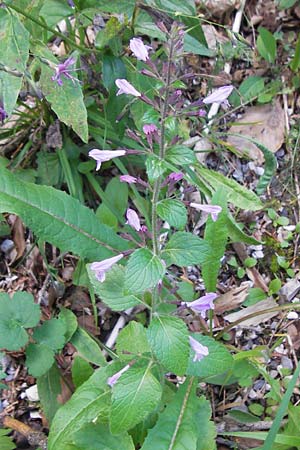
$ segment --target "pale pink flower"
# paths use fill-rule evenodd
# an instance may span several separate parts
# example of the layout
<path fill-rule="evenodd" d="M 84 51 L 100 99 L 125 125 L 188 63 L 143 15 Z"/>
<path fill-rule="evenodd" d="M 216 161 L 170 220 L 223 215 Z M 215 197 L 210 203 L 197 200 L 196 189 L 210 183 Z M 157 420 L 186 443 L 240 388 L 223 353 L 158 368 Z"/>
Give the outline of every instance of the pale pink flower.
<path fill-rule="evenodd" d="M 205 356 L 208 356 L 209 352 L 208 348 L 200 343 L 195 339 L 190 336 L 189 335 L 189 339 L 190 345 L 192 349 L 195 353 L 193 360 L 193 362 L 197 361 L 201 361 Z"/>
<path fill-rule="evenodd" d="M 149 145 L 152 146 L 153 138 L 156 140 L 158 139 L 158 129 L 156 125 L 154 124 L 145 124 L 143 127 L 143 131 L 145 134 Z"/>
<path fill-rule="evenodd" d="M 223 86 L 215 90 L 209 95 L 203 99 L 203 103 L 205 104 L 209 104 L 216 103 L 221 104 L 225 106 L 229 106 L 229 103 L 227 99 L 230 95 L 234 87 L 231 85 L 226 85 L 228 86 Z"/>
<path fill-rule="evenodd" d="M 137 178 L 132 176 L 128 174 L 124 175 L 121 175 L 119 178 L 121 182 L 125 182 L 129 184 L 133 184 L 137 183 Z"/>
<path fill-rule="evenodd" d="M 184 176 L 185 175 L 181 172 L 173 172 L 168 175 L 168 181 L 177 182 L 181 180 Z"/>
<path fill-rule="evenodd" d="M 95 275 L 98 281 L 103 282 L 104 282 L 106 276 L 106 272 L 116 263 L 123 258 L 124 255 L 122 253 L 120 254 L 115 256 L 101 261 L 99 262 L 95 262 L 90 265 L 90 269 L 95 272 Z"/>
<path fill-rule="evenodd" d="M 137 213 L 132 209 L 128 208 L 126 212 L 126 216 L 127 220 L 126 224 L 128 224 L 137 231 L 140 231 L 141 229 L 141 225 L 140 220 Z"/>
<path fill-rule="evenodd" d="M 198 210 L 200 210 L 211 214 L 211 217 L 214 222 L 218 219 L 218 215 L 222 210 L 222 208 L 220 206 L 216 205 L 206 205 L 195 203 L 190 203 L 190 206 Z"/>
<path fill-rule="evenodd" d="M 149 58 L 148 51 L 152 49 L 152 47 L 144 44 L 141 38 L 134 38 L 130 40 L 130 48 L 135 57 L 139 60 L 146 62 Z"/>
<path fill-rule="evenodd" d="M 116 373 L 107 379 L 107 384 L 111 387 L 115 386 L 114 385 L 119 379 L 123 373 L 127 371 L 130 367 L 130 365 L 126 365 L 126 366 Z"/>
<path fill-rule="evenodd" d="M 181 305 L 189 308 L 195 312 L 200 313 L 203 318 L 207 317 L 206 316 L 206 311 L 212 309 L 214 309 L 214 305 L 213 301 L 217 298 L 217 294 L 215 293 L 209 293 L 205 295 L 194 301 L 190 302 L 181 302 Z"/>
<path fill-rule="evenodd" d="M 138 91 L 125 79 L 116 79 L 115 82 L 116 85 L 119 89 L 116 95 L 126 94 L 135 96 L 136 97 L 141 97 L 142 94 Z"/>
<path fill-rule="evenodd" d="M 112 150 L 114 151 L 106 150 L 93 149 L 88 152 L 89 157 L 93 158 L 97 162 L 96 171 L 100 169 L 102 161 L 103 162 L 105 162 L 110 160 L 116 157 L 124 156 L 127 152 L 124 150 Z"/>
<path fill-rule="evenodd" d="M 55 71 L 55 75 L 51 77 L 51 81 L 56 81 L 59 86 L 62 86 L 63 83 L 61 78 L 62 74 L 65 78 L 71 79 L 73 81 L 79 81 L 69 73 L 71 71 L 75 69 L 72 69 L 68 68 L 76 62 L 75 58 L 69 57 L 64 62 L 57 65 L 56 64 Z"/>

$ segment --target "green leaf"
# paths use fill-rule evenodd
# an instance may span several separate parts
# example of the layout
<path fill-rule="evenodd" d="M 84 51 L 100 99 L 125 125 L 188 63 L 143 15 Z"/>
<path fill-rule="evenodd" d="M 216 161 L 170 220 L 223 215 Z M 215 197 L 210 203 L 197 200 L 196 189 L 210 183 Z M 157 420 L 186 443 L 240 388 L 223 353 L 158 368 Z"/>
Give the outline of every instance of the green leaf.
<path fill-rule="evenodd" d="M 192 337 L 205 346 L 208 347 L 209 355 L 204 357 L 201 361 L 193 361 L 194 356 L 194 352 L 191 348 L 190 354 L 190 358 L 187 370 L 187 374 L 202 377 L 200 378 L 209 383 L 211 377 L 221 374 L 229 370 L 232 365 L 233 365 L 234 361 L 230 353 L 225 346 L 216 341 L 210 337 L 202 335 L 196 334 L 192 334 Z"/>
<path fill-rule="evenodd" d="M 178 391 L 166 408 L 159 416 L 158 420 L 155 426 L 149 431 L 141 450 L 196 450 L 197 447 L 198 433 L 205 430 L 209 422 L 198 422 L 197 417 L 200 405 L 199 399 L 196 395 L 196 382 L 190 379 L 180 386 Z"/>
<path fill-rule="evenodd" d="M 136 364 L 128 369 L 120 378 L 116 384 L 112 387 L 112 403 L 110 419 L 110 429 L 113 434 L 118 434 L 130 429 L 147 417 L 156 407 L 160 400 L 162 392 L 161 386 L 157 379 L 152 374 L 150 370 L 151 363 L 146 364 L 141 363 L 141 365 Z"/>
<path fill-rule="evenodd" d="M 68 445 L 72 443 L 75 433 L 84 426 L 91 422 L 96 418 L 106 419 L 109 411 L 111 394 L 110 389 L 107 384 L 107 379 L 120 369 L 120 364 L 112 364 L 98 370 L 83 384 L 77 389 L 69 401 L 62 406 L 57 412 L 53 420 L 48 440 L 48 450 L 64 450 L 69 449 Z"/>
<path fill-rule="evenodd" d="M 8 350 L 18 350 L 28 342 L 28 335 L 24 328 L 32 328 L 40 321 L 40 310 L 39 305 L 35 304 L 31 294 L 23 292 L 16 292 L 11 300 L 7 293 L 0 293 L 0 348 L 5 348 Z"/>
<path fill-rule="evenodd" d="M 117 311 L 122 311 L 137 305 L 144 302 L 136 295 L 129 292 L 128 293 L 128 289 L 125 289 L 125 267 L 118 265 L 114 265 L 106 274 L 105 281 L 101 283 L 96 279 L 95 274 L 87 265 L 87 268 L 89 277 L 95 292 L 100 299 L 109 306 L 112 310 Z"/>
<path fill-rule="evenodd" d="M 153 318 L 147 331 L 147 336 L 151 347 L 154 353 L 157 358 L 167 370 L 173 372 L 178 375 L 184 375 L 186 371 L 190 351 L 189 340 L 189 334 L 186 326 L 182 320 L 178 318 L 170 316 L 161 316 Z"/>
<path fill-rule="evenodd" d="M 50 153 L 47 151 L 41 149 L 37 154 L 37 173 L 39 184 L 59 187 L 63 181 L 63 177 L 62 168 L 60 163 L 59 158 L 57 153 Z"/>
<path fill-rule="evenodd" d="M 70 16 L 74 14 L 74 10 L 69 6 L 67 2 L 61 2 L 61 0 L 47 0 L 43 5 L 40 11 L 40 16 L 44 19 L 46 24 L 50 27 L 52 27 L 66 17 Z"/>
<path fill-rule="evenodd" d="M 18 16 L 7 8 L 0 8 L 0 28 L 1 32 L 0 47 L 0 63 L 10 70 L 15 70 L 22 73 L 26 72 L 26 65 L 29 54 L 29 34 L 20 21 Z M 14 108 L 23 82 L 23 78 L 15 76 L 3 70 L 0 70 L 0 82 L 1 100 L 8 115 L 10 115 Z"/>
<path fill-rule="evenodd" d="M 148 178 L 151 183 L 161 176 L 166 172 L 167 168 L 167 167 L 164 161 L 155 156 L 151 155 L 147 157 L 146 162 L 146 169 Z"/>
<path fill-rule="evenodd" d="M 242 98 L 242 102 L 247 102 L 256 97 L 264 91 L 264 87 L 265 79 L 259 76 L 250 76 L 244 80 L 241 84 L 239 88 L 239 92 Z"/>
<path fill-rule="evenodd" d="M 173 199 L 164 199 L 157 204 L 157 213 L 160 218 L 168 222 L 170 226 L 181 229 L 186 225 L 187 219 L 187 213 L 186 209 L 184 205 L 181 201 Z"/>
<path fill-rule="evenodd" d="M 80 327 L 78 327 L 76 331 L 73 335 L 70 342 L 74 345 L 80 356 L 81 356 L 88 361 L 98 366 L 106 365 L 106 361 L 104 357 L 98 344 L 89 335 L 85 330 Z"/>
<path fill-rule="evenodd" d="M 163 278 L 165 271 L 165 265 L 161 260 L 148 249 L 144 248 L 141 248 L 134 251 L 129 258 L 126 268 L 125 277 L 125 287 L 129 292 L 140 293 L 144 292 L 147 289 L 154 287 Z"/>
<path fill-rule="evenodd" d="M 169 148 L 166 153 L 166 160 L 171 163 L 173 164 L 180 165 L 188 165 L 192 164 L 196 161 L 196 157 L 194 153 L 189 147 L 182 145 L 176 145 Z"/>
<path fill-rule="evenodd" d="M 296 44 L 294 57 L 290 63 L 290 67 L 292 71 L 296 72 L 300 67 L 300 36 L 299 34 Z"/>
<path fill-rule="evenodd" d="M 247 189 L 233 180 L 226 177 L 220 173 L 214 171 L 212 170 L 197 166 L 196 171 L 200 176 L 206 183 L 211 185 L 214 190 L 216 190 L 219 188 L 223 189 L 227 196 L 227 200 L 232 203 L 236 206 L 243 209 L 256 211 L 257 210 L 262 209 L 263 206 L 259 198 L 251 191 Z"/>
<path fill-rule="evenodd" d="M 162 253 L 162 259 L 166 262 L 167 266 L 174 264 L 180 266 L 186 266 L 196 264 L 200 264 L 204 263 L 210 252 L 210 248 L 208 244 L 204 240 L 199 238 L 192 233 L 182 232 L 178 232 L 173 234 Z"/>
<path fill-rule="evenodd" d="M 78 326 L 77 319 L 75 315 L 71 310 L 66 308 L 62 308 L 59 314 L 59 320 L 63 322 L 65 330 L 64 334 L 65 338 L 65 342 L 68 342 L 71 338 L 75 332 Z"/>
<path fill-rule="evenodd" d="M 201 43 L 194 37 L 189 34 L 185 34 L 184 39 L 184 50 L 185 52 L 203 56 L 212 57 L 214 54 L 214 52 L 206 47 L 205 45 Z"/>
<path fill-rule="evenodd" d="M 216 288 L 218 274 L 221 266 L 221 259 L 224 254 L 228 237 L 228 231 L 226 226 L 227 222 L 227 206 L 226 197 L 220 189 L 213 196 L 211 202 L 212 205 L 218 205 L 223 208 L 216 221 L 213 221 L 211 217 L 208 217 L 206 224 L 204 238 L 205 242 L 207 242 L 211 249 L 211 251 L 208 256 L 202 267 L 202 274 L 207 292 L 214 292 Z"/>
<path fill-rule="evenodd" d="M 228 230 L 228 234 L 232 242 L 243 242 L 250 245 L 258 245 L 262 244 L 262 242 L 257 240 L 253 237 L 246 234 L 241 228 L 241 224 L 237 223 L 233 217 L 229 212 L 227 212 L 226 219 L 226 226 Z"/>
<path fill-rule="evenodd" d="M 180 0 L 155 0 L 155 5 L 163 11 L 177 13 L 175 14 L 181 13 L 189 16 L 192 15 L 192 16 L 196 14 L 195 4 L 194 0 L 186 0 L 183 2 Z"/>
<path fill-rule="evenodd" d="M 12 450 L 16 448 L 16 447 L 11 437 L 7 436 L 5 436 L 11 432 L 11 430 L 9 429 L 0 429 L 0 446 L 1 450 Z"/>
<path fill-rule="evenodd" d="M 116 343 L 116 350 L 119 357 L 124 360 L 132 360 L 133 356 L 138 355 L 145 353 L 151 352 L 151 350 L 148 342 L 145 328 L 139 323 L 132 320 L 119 334 Z"/>
<path fill-rule="evenodd" d="M 119 435 L 115 436 L 110 434 L 109 428 L 106 424 L 98 423 L 94 424 L 94 423 L 85 426 L 79 431 L 75 434 L 74 439 L 75 444 L 82 450 L 97 450 L 101 449 L 110 450 L 120 450 L 120 444 L 122 449 L 123 450 L 135 450 L 135 448 L 131 436 L 127 433 L 123 433 Z"/>
<path fill-rule="evenodd" d="M 84 359 L 77 355 L 74 359 L 73 361 L 72 368 L 72 379 L 76 389 L 89 379 L 88 378 L 94 373 L 93 369 L 89 363 Z"/>
<path fill-rule="evenodd" d="M 271 63 L 275 63 L 276 55 L 276 40 L 272 33 L 269 32 L 266 28 L 262 27 L 261 27 L 257 30 L 259 31 L 259 35 L 257 39 L 257 49 L 260 54 L 267 62 Z"/>
<path fill-rule="evenodd" d="M 44 344 L 49 347 L 53 350 L 61 350 L 65 343 L 65 335 L 66 329 L 64 323 L 58 319 L 53 318 L 46 321 L 39 327 L 35 329 L 33 335 L 33 339 L 40 344 Z"/>
<path fill-rule="evenodd" d="M 216 436 L 216 428 L 214 423 L 210 420 L 212 412 L 210 404 L 208 400 L 202 395 L 199 400 L 199 409 L 197 415 L 197 422 L 200 426 L 197 427 L 198 433 L 197 450 L 216 450 L 216 444 L 215 440 Z"/>
<path fill-rule="evenodd" d="M 26 349 L 26 364 L 29 373 L 35 377 L 39 377 L 39 376 L 43 375 L 50 369 L 54 362 L 54 351 L 49 347 L 45 344 L 34 344 L 30 343 Z"/>
<path fill-rule="evenodd" d="M 37 382 L 38 392 L 43 411 L 47 419 L 50 424 L 55 414 L 61 405 L 58 401 L 58 396 L 61 395 L 61 376 L 56 364 L 53 364 L 51 368 L 42 376 L 38 377 Z"/>
<path fill-rule="evenodd" d="M 280 0 L 279 4 L 279 8 L 282 9 L 289 8 L 295 5 L 298 0 Z"/>
<path fill-rule="evenodd" d="M 118 178 L 113 178 L 108 184 L 105 190 L 105 195 L 109 200 L 109 208 L 106 204 L 102 203 L 97 210 L 96 214 L 102 223 L 104 223 L 117 229 L 118 217 L 123 216 L 125 212 L 128 205 L 128 187 L 126 183 L 121 183 Z M 117 215 L 113 213 L 116 211 Z"/>
<path fill-rule="evenodd" d="M 104 54 L 102 57 L 102 79 L 104 87 L 109 90 L 115 87 L 115 79 L 120 78 L 126 78 L 126 68 L 122 59 L 109 54 Z"/>
<path fill-rule="evenodd" d="M 121 250 L 128 249 L 128 243 L 113 232 L 109 227 L 102 225 L 91 210 L 81 204 L 75 199 L 63 192 L 50 187 L 35 185 L 30 183 L 22 182 L 6 169 L 0 168 L 0 212 L 7 212 L 19 215 L 29 228 L 42 239 L 60 248 L 62 252 L 69 251 L 93 261 L 102 260 L 112 255 L 112 249 Z"/>

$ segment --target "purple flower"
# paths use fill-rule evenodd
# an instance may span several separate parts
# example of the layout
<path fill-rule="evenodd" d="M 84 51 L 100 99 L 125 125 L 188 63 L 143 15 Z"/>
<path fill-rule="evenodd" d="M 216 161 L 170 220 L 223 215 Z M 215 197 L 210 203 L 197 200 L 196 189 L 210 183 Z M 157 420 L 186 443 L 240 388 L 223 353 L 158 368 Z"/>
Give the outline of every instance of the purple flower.
<path fill-rule="evenodd" d="M 115 82 L 116 85 L 119 89 L 116 95 L 126 94 L 135 96 L 136 97 L 141 97 L 142 94 L 135 89 L 126 79 L 116 79 Z"/>
<path fill-rule="evenodd" d="M 132 209 L 128 208 L 126 212 L 126 216 L 127 220 L 126 224 L 128 224 L 137 231 L 140 231 L 141 229 L 140 219 L 139 218 L 137 213 Z"/>
<path fill-rule="evenodd" d="M 127 174 L 125 175 L 121 175 L 119 178 L 121 182 L 125 182 L 129 184 L 133 184 L 137 183 L 137 178 Z"/>
<path fill-rule="evenodd" d="M 199 109 L 198 112 L 197 111 L 199 117 L 203 117 L 206 116 L 206 111 L 203 109 Z"/>
<path fill-rule="evenodd" d="M 107 379 L 107 384 L 111 387 L 115 386 L 114 385 L 119 379 L 123 373 L 127 371 L 130 367 L 130 365 L 126 365 L 126 366 L 116 373 Z"/>
<path fill-rule="evenodd" d="M 149 146 L 152 146 L 153 138 L 156 140 L 158 139 L 158 129 L 155 124 L 145 124 L 143 127 L 143 132 L 145 133 Z"/>
<path fill-rule="evenodd" d="M 115 256 L 111 258 L 109 258 L 99 262 L 95 262 L 90 265 L 90 269 L 95 272 L 95 275 L 98 281 L 103 282 L 104 282 L 106 275 L 105 275 L 108 270 L 116 263 L 125 256 L 121 253 L 121 254 Z"/>
<path fill-rule="evenodd" d="M 206 316 L 206 311 L 212 309 L 214 309 L 214 305 L 213 301 L 217 298 L 217 294 L 213 293 L 209 293 L 205 295 L 194 301 L 190 302 L 182 302 L 181 305 L 187 307 L 191 309 L 196 313 L 200 313 L 203 318 L 207 317 Z"/>
<path fill-rule="evenodd" d="M 233 89 L 233 85 L 228 85 L 219 88 L 215 90 L 209 95 L 203 99 L 203 103 L 205 104 L 209 104 L 216 103 L 221 104 L 225 106 L 229 106 L 229 103 L 227 99 L 230 95 Z"/>
<path fill-rule="evenodd" d="M 222 210 L 222 208 L 220 206 L 216 205 L 205 205 L 194 203 L 190 203 L 190 206 L 198 210 L 200 210 L 211 214 L 211 217 L 214 222 L 218 219 L 218 215 Z"/>
<path fill-rule="evenodd" d="M 75 7 L 75 5 L 73 1 L 74 0 L 68 0 L 68 5 L 73 8 Z"/>
<path fill-rule="evenodd" d="M 100 169 L 102 161 L 103 162 L 105 162 L 110 160 L 116 157 L 124 156 L 127 152 L 124 150 L 113 150 L 115 151 L 106 150 L 92 149 L 88 154 L 89 156 L 97 161 L 96 172 Z"/>
<path fill-rule="evenodd" d="M 195 353 L 193 360 L 193 362 L 197 361 L 201 361 L 205 356 L 208 356 L 209 352 L 208 348 L 205 346 L 204 346 L 195 339 L 190 336 L 189 337 L 189 342 L 192 349 Z"/>
<path fill-rule="evenodd" d="M 130 48 L 132 52 L 137 59 L 145 62 L 149 59 L 148 52 L 153 47 L 144 44 L 141 38 L 134 38 L 130 40 Z"/>
<path fill-rule="evenodd" d="M 59 86 L 62 86 L 63 83 L 61 78 L 62 74 L 65 78 L 70 79 L 73 81 L 79 81 L 68 72 L 75 69 L 70 69 L 69 66 L 73 65 L 76 61 L 74 58 L 70 57 L 65 61 L 55 66 L 55 75 L 51 77 L 52 81 L 56 81 Z"/>
<path fill-rule="evenodd" d="M 8 116 L 4 108 L 0 105 L 0 121 L 3 125 L 5 119 L 8 117 Z"/>
<path fill-rule="evenodd" d="M 181 180 L 184 176 L 185 175 L 181 172 L 173 172 L 168 175 L 168 181 L 171 182 L 175 182 L 175 183 Z"/>

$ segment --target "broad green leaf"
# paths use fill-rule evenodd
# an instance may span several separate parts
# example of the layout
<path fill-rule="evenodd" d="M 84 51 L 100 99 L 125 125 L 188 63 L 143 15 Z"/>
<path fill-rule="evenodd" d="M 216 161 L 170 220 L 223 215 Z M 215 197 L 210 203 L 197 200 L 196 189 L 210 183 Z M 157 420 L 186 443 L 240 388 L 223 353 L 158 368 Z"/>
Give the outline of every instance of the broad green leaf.
<path fill-rule="evenodd" d="M 69 448 L 68 445 L 72 443 L 75 433 L 84 426 L 90 423 L 97 418 L 106 419 L 109 411 L 111 394 L 109 386 L 107 384 L 107 379 L 120 369 L 120 364 L 112 364 L 112 365 L 99 369 L 84 383 L 77 389 L 69 401 L 62 406 L 57 412 L 53 419 L 48 441 L 48 450 L 65 450 Z"/>
<path fill-rule="evenodd" d="M 34 340 L 41 344 L 44 344 L 49 347 L 53 350 L 59 350 L 64 346 L 65 342 L 65 334 L 66 330 L 64 322 L 63 322 L 58 319 L 53 318 L 45 321 L 40 327 L 38 327 L 34 330 L 33 337 Z"/>
<path fill-rule="evenodd" d="M 208 400 L 202 395 L 199 400 L 199 408 L 197 414 L 197 423 L 199 424 L 197 428 L 198 432 L 197 450 L 216 450 L 216 444 L 215 440 L 216 436 L 216 428 L 214 422 L 210 420 L 212 413 L 210 404 Z"/>
<path fill-rule="evenodd" d="M 109 428 L 106 424 L 96 423 L 97 424 L 92 423 L 85 426 L 79 431 L 75 434 L 74 439 L 75 444 L 82 450 L 97 450 L 101 449 L 110 450 L 135 450 L 135 448 L 131 436 L 127 433 L 123 433 L 119 435 L 115 436 L 110 434 Z"/>
<path fill-rule="evenodd" d="M 256 97 L 264 91 L 264 87 L 265 79 L 259 76 L 254 75 L 256 76 L 250 76 L 244 80 L 241 84 L 239 88 L 239 92 L 241 96 L 243 102 L 247 102 Z"/>
<path fill-rule="evenodd" d="M 28 335 L 25 329 L 36 326 L 40 319 L 40 309 L 39 305 L 35 304 L 31 294 L 23 292 L 16 292 L 12 299 L 5 293 L 0 293 L 0 348 L 4 348 L 8 350 L 18 350 L 28 342 Z"/>
<path fill-rule="evenodd" d="M 54 351 L 48 346 L 44 344 L 34 344 L 30 343 L 26 349 L 26 364 L 29 373 L 35 377 L 38 377 L 43 375 L 50 369 L 54 362 Z"/>
<path fill-rule="evenodd" d="M 156 357 L 167 370 L 173 372 L 178 375 L 184 375 L 186 371 L 190 351 L 189 340 L 189 334 L 185 324 L 180 318 L 169 316 L 161 316 L 153 318 L 147 331 L 147 336 L 151 347 Z"/>
<path fill-rule="evenodd" d="M 189 147 L 182 145 L 176 145 L 169 148 L 166 153 L 166 160 L 171 163 L 173 164 L 180 165 L 189 165 L 195 162 L 196 161 L 196 157 L 194 153 Z"/>
<path fill-rule="evenodd" d="M 128 205 L 128 187 L 126 183 L 121 183 L 119 178 L 114 177 L 108 184 L 105 190 L 105 195 L 109 202 L 109 206 L 103 202 L 97 210 L 96 215 L 100 220 L 101 222 L 113 227 L 113 228 L 117 228 L 118 221 L 118 217 L 122 217 L 125 213 L 126 209 Z M 115 210 L 116 214 L 113 214 Z"/>
<path fill-rule="evenodd" d="M 74 14 L 74 10 L 68 5 L 68 2 L 63 2 L 60 0 L 47 0 L 43 5 L 40 11 L 40 16 L 44 19 L 46 24 L 50 27 L 52 27 L 66 17 L 68 17 Z"/>
<path fill-rule="evenodd" d="M 56 364 L 53 364 L 51 368 L 42 376 L 38 377 L 37 382 L 38 392 L 43 411 L 50 424 L 55 414 L 61 405 L 58 401 L 58 396 L 61 395 L 61 376 Z"/>
<path fill-rule="evenodd" d="M 119 334 L 116 343 L 116 350 L 119 357 L 124 360 L 132 360 L 134 355 L 142 355 L 140 354 L 151 352 L 151 350 L 148 342 L 145 328 L 139 322 L 131 321 Z"/>
<path fill-rule="evenodd" d="M 158 158 L 158 157 L 151 155 L 147 157 L 146 162 L 146 169 L 148 178 L 151 183 L 153 182 L 165 173 L 167 169 L 167 167 L 163 160 Z"/>
<path fill-rule="evenodd" d="M 186 209 L 184 205 L 181 201 L 174 199 L 164 199 L 157 204 L 157 213 L 160 218 L 168 222 L 170 226 L 180 229 L 184 228 L 186 224 L 187 220 L 187 213 Z"/>
<path fill-rule="evenodd" d="M 155 0 L 155 5 L 162 10 L 167 12 L 180 13 L 185 14 L 189 16 L 192 15 L 192 16 L 196 14 L 195 4 L 194 0 L 186 0 L 183 2 L 180 0 Z"/>
<path fill-rule="evenodd" d="M 212 57 L 214 54 L 214 52 L 201 43 L 194 37 L 188 34 L 185 34 L 184 41 L 184 50 L 185 52 L 199 55 L 203 56 Z"/>
<path fill-rule="evenodd" d="M 119 37 L 122 31 L 123 26 L 121 22 L 119 21 L 117 17 L 113 16 L 107 20 L 104 29 L 100 29 L 97 34 L 96 37 L 95 41 L 95 45 L 97 49 L 103 49 L 107 46 L 110 46 L 110 41 L 117 39 L 115 38 L 119 39 Z"/>
<path fill-rule="evenodd" d="M 225 250 L 228 237 L 228 231 L 226 226 L 227 222 L 227 208 L 226 195 L 224 195 L 220 189 L 213 196 L 211 202 L 212 205 L 218 205 L 223 208 L 216 221 L 213 221 L 211 217 L 208 217 L 205 229 L 204 239 L 210 246 L 211 250 L 206 260 L 202 266 L 202 274 L 207 292 L 214 292 L 216 288 L 218 274 L 221 266 L 221 259 L 224 255 Z"/>
<path fill-rule="evenodd" d="M 66 308 L 62 308 L 59 314 L 59 320 L 63 322 L 64 323 L 65 331 L 64 333 L 65 337 L 65 341 L 68 342 L 75 332 L 78 326 L 77 319 L 75 315 L 71 310 Z"/>
<path fill-rule="evenodd" d="M 88 0 L 89 2 L 89 7 L 96 7 L 99 12 L 117 13 L 126 15 L 128 19 L 130 19 L 134 11 L 135 7 L 135 0 L 110 0 L 109 2 L 106 0 Z"/>
<path fill-rule="evenodd" d="M 297 3 L 298 0 L 280 0 L 279 4 L 279 8 L 282 9 L 289 8 L 293 6 Z"/>
<path fill-rule="evenodd" d="M 115 87 L 115 78 L 126 78 L 126 68 L 122 59 L 109 54 L 104 54 L 102 57 L 102 78 L 104 87 L 109 90 Z"/>
<path fill-rule="evenodd" d="M 208 256 L 210 252 L 210 247 L 204 240 L 199 238 L 191 233 L 183 232 L 178 232 L 173 234 L 162 253 L 162 259 L 166 262 L 167 266 L 174 264 L 180 266 L 186 266 L 194 264 L 201 264 L 205 261 Z"/>
<path fill-rule="evenodd" d="M 89 363 L 84 359 L 77 355 L 74 359 L 73 361 L 72 368 L 72 380 L 74 384 L 76 389 L 84 383 L 93 373 L 93 369 Z"/>
<path fill-rule="evenodd" d="M 86 331 L 82 328 L 78 327 L 76 331 L 73 335 L 70 342 L 74 345 L 80 356 L 81 356 L 88 361 L 96 365 L 101 366 L 106 365 L 106 361 L 103 355 L 99 346 L 94 339 L 92 339 Z"/>
<path fill-rule="evenodd" d="M 201 361 L 193 361 L 194 356 L 194 352 L 191 348 L 190 353 L 190 357 L 187 370 L 187 374 L 202 377 L 200 378 L 209 383 L 211 377 L 221 374 L 229 370 L 232 365 L 234 361 L 230 353 L 225 346 L 216 341 L 210 337 L 202 335 L 196 334 L 192 334 L 192 337 L 205 346 L 208 347 L 209 355 L 204 357 Z"/>
<path fill-rule="evenodd" d="M 88 272 L 89 277 L 95 292 L 101 300 L 109 306 L 112 310 L 117 311 L 122 311 L 137 305 L 143 301 L 136 295 L 130 293 L 128 289 L 125 288 L 125 267 L 118 265 L 114 265 L 106 274 L 105 282 L 100 283 L 96 278 L 94 272 L 90 270 L 89 266 L 87 266 Z"/>
<path fill-rule="evenodd" d="M 162 392 L 161 384 L 157 380 L 150 371 L 151 363 L 147 364 L 141 363 L 141 365 L 136 364 L 131 367 L 125 372 L 121 376 L 116 384 L 112 387 L 112 404 L 110 418 L 110 429 L 113 434 L 119 434 L 130 429 L 147 417 L 156 407 L 160 400 Z"/>
<path fill-rule="evenodd" d="M 165 271 L 165 265 L 161 260 L 148 249 L 144 248 L 141 248 L 134 251 L 129 258 L 126 268 L 125 277 L 125 288 L 130 292 L 137 293 L 141 293 L 150 288 L 154 287 L 163 278 Z"/>
<path fill-rule="evenodd" d="M 40 184 L 56 187 L 54 186 L 59 187 L 63 180 L 63 175 L 62 168 L 60 163 L 59 158 L 57 153 L 50 153 L 47 151 L 41 149 L 37 154 L 37 173 L 39 185 Z"/>
<path fill-rule="evenodd" d="M 213 170 L 198 166 L 196 169 L 202 180 L 205 180 L 206 184 L 210 184 L 215 191 L 219 188 L 224 189 L 224 193 L 226 192 L 227 196 L 227 200 L 232 203 L 236 206 L 243 209 L 247 210 L 251 210 L 255 211 L 261 209 L 263 206 L 259 198 L 251 191 L 242 186 L 232 179 L 226 177 L 220 173 L 213 171 Z"/>
<path fill-rule="evenodd" d="M 248 235 L 241 229 L 240 224 L 236 222 L 232 215 L 228 212 L 226 218 L 226 226 L 228 230 L 228 234 L 232 242 L 243 242 L 250 245 L 258 245 L 262 244 L 262 242 L 257 240 L 253 237 Z"/>
<path fill-rule="evenodd" d="M 300 36 L 299 34 L 296 44 L 294 57 L 290 63 L 290 67 L 292 71 L 296 72 L 300 67 Z"/>
<path fill-rule="evenodd" d="M 12 431 L 9 429 L 0 429 L 0 446 L 1 450 L 12 450 L 16 448 L 16 446 L 12 440 L 12 438 L 6 435 Z"/>
<path fill-rule="evenodd" d="M 29 34 L 20 21 L 18 16 L 6 8 L 0 8 L 0 63 L 5 66 L 8 70 L 17 71 L 23 74 L 26 70 L 26 65 L 29 54 Z M 23 78 L 15 76 L 1 69 L 0 74 L 0 88 L 2 105 L 6 111 L 9 116 L 14 109 L 22 84 Z"/>
<path fill-rule="evenodd" d="M 155 426 L 149 431 L 141 450 L 196 450 L 197 446 L 198 430 L 205 430 L 208 424 L 208 421 L 201 423 L 197 421 L 197 413 L 199 412 L 200 402 L 196 395 L 196 382 L 191 379 L 187 379 L 184 384 L 180 386 L 178 391 L 171 402 L 159 416 L 158 420 Z"/>
<path fill-rule="evenodd" d="M 256 46 L 257 44 L 257 49 L 260 54 L 267 62 L 271 63 L 275 63 L 276 55 L 276 40 L 272 33 L 267 30 L 266 28 L 262 27 L 258 28 L 259 33 L 259 37 L 258 35 Z"/>
<path fill-rule="evenodd" d="M 123 250 L 128 248 L 128 243 L 117 235 L 108 227 L 101 224 L 90 209 L 82 205 L 75 199 L 63 192 L 47 186 L 40 186 L 21 181 L 6 169 L 0 168 L 0 212 L 7 212 L 19 215 L 28 227 L 42 239 L 60 248 L 62 252 L 69 251 L 93 261 L 102 260 L 112 255 L 112 249 Z"/>

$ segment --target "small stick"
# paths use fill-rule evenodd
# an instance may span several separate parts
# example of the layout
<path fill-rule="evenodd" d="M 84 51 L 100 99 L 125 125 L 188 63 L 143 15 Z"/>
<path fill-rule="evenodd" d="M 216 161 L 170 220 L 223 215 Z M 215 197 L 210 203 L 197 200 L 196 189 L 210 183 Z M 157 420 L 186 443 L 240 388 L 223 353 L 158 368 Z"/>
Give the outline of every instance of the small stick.
<path fill-rule="evenodd" d="M 32 428 L 25 424 L 9 416 L 5 416 L 3 419 L 3 427 L 10 428 L 16 431 L 25 436 L 29 444 L 33 446 L 39 446 L 43 450 L 47 450 L 47 438 L 45 434 L 41 432 L 33 430 Z"/>

